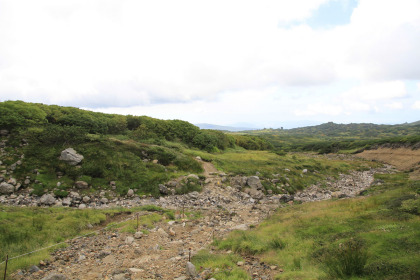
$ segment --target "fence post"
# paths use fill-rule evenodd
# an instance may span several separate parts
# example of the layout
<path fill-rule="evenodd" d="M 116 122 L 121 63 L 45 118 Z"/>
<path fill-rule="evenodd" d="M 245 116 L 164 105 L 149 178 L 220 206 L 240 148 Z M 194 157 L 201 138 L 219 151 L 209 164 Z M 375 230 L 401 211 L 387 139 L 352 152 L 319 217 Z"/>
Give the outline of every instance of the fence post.
<path fill-rule="evenodd" d="M 4 280 L 6 280 L 7 267 L 8 261 L 8 255 L 6 256 L 5 267 L 4 276 Z"/>
<path fill-rule="evenodd" d="M 137 213 L 137 231 L 139 231 L 139 213 Z"/>

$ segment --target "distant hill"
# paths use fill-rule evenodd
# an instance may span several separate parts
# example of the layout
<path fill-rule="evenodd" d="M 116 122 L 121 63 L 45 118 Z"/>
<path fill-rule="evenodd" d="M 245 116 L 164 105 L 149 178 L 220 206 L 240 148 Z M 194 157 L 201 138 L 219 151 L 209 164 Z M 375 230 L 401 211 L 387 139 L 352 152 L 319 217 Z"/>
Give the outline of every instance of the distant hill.
<path fill-rule="evenodd" d="M 223 131 L 237 132 L 242 131 L 257 130 L 256 128 L 244 127 L 243 127 L 223 126 L 211 124 L 204 123 L 200 123 L 198 124 L 194 124 L 197 126 L 201 129 L 209 129 Z"/>
<path fill-rule="evenodd" d="M 420 141 L 420 121 L 417 122 L 393 125 L 383 125 L 368 123 L 337 124 L 332 122 L 325 123 L 320 125 L 289 129 L 266 129 L 241 132 L 243 134 L 261 136 L 270 142 L 278 149 L 289 151 L 314 151 L 322 153 L 326 153 L 343 151 L 348 152 L 354 152 L 371 147 L 375 145 L 386 143 L 416 143 Z"/>

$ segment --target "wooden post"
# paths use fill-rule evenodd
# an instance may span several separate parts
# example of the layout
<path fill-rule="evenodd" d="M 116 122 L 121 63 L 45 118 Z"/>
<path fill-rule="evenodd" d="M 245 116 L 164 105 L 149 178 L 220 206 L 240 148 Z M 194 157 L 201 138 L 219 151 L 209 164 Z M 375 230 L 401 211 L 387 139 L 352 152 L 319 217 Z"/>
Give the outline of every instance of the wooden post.
<path fill-rule="evenodd" d="M 191 262 L 191 248 L 189 248 L 189 262 Z"/>
<path fill-rule="evenodd" d="M 139 213 L 136 214 L 137 218 L 137 231 L 139 231 Z"/>
<path fill-rule="evenodd" d="M 7 267 L 8 261 L 8 255 L 6 256 L 5 267 L 4 276 L 4 280 L 6 280 Z"/>

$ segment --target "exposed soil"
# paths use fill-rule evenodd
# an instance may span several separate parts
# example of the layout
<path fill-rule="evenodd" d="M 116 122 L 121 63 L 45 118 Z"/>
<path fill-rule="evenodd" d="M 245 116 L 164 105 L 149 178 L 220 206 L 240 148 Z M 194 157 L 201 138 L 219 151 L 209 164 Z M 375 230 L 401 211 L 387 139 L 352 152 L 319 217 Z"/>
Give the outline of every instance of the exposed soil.
<path fill-rule="evenodd" d="M 399 170 L 404 171 L 410 171 L 410 179 L 416 180 L 420 180 L 420 149 L 402 148 L 379 148 L 374 150 L 366 150 L 361 153 L 355 155 L 355 156 L 370 160 L 374 160 L 390 164 L 394 166 Z"/>

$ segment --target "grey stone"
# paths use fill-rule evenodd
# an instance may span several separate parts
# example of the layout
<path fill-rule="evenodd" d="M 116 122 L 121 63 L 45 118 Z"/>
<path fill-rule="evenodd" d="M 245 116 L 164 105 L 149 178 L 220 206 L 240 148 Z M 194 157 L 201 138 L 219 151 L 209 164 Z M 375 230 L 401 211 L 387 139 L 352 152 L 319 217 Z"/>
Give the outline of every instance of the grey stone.
<path fill-rule="evenodd" d="M 199 177 L 195 174 L 190 174 L 186 177 L 188 178 L 192 178 L 198 180 L 199 180 Z"/>
<path fill-rule="evenodd" d="M 67 280 L 67 277 L 65 275 L 56 273 L 52 273 L 54 274 L 51 274 L 41 279 L 42 280 Z"/>
<path fill-rule="evenodd" d="M 105 198 L 101 198 L 100 202 L 103 204 L 104 204 L 108 203 L 108 199 L 104 197 Z"/>
<path fill-rule="evenodd" d="M 81 209 L 85 209 L 86 208 L 86 204 L 82 204 L 84 203 L 80 204 L 78 208 Z"/>
<path fill-rule="evenodd" d="M 71 199 L 68 197 L 64 198 L 63 197 L 62 204 L 62 205 L 66 206 L 70 206 L 71 204 Z"/>
<path fill-rule="evenodd" d="M 166 185 L 171 188 L 175 188 L 178 184 L 178 182 L 174 180 L 170 180 L 172 181 L 169 181 Z"/>
<path fill-rule="evenodd" d="M 251 187 L 252 188 L 258 189 L 262 189 L 263 187 L 258 176 L 252 176 L 248 177 L 247 181 L 247 185 Z"/>
<path fill-rule="evenodd" d="M 1 129 L 0 132 L 0 136 L 7 136 L 9 133 L 9 131 L 5 129 Z"/>
<path fill-rule="evenodd" d="M 18 181 L 14 178 L 10 178 L 8 181 L 8 183 L 14 186 L 16 186 L 17 182 Z"/>
<path fill-rule="evenodd" d="M 0 183 L 0 194 L 10 194 L 14 192 L 14 186 L 5 182 L 1 182 L 3 183 Z"/>
<path fill-rule="evenodd" d="M 281 202 L 286 203 L 290 201 L 293 201 L 294 200 L 294 196 L 292 195 L 282 195 L 279 200 Z"/>
<path fill-rule="evenodd" d="M 134 191 L 131 189 L 129 189 L 127 193 L 127 196 L 130 197 L 134 196 Z"/>
<path fill-rule="evenodd" d="M 193 278 L 197 276 L 197 272 L 195 266 L 191 262 L 187 262 L 186 269 L 187 275 Z"/>
<path fill-rule="evenodd" d="M 30 267 L 28 271 L 31 273 L 36 273 L 34 272 L 40 271 L 39 267 L 35 265 L 34 265 Z"/>
<path fill-rule="evenodd" d="M 63 161 L 64 161 L 70 165 L 76 165 L 80 163 L 83 159 L 84 157 L 76 152 L 73 148 L 69 148 L 62 151 L 60 156 L 59 159 Z"/>
<path fill-rule="evenodd" d="M 303 169 L 302 172 L 303 174 L 304 172 L 304 174 L 308 172 L 308 170 L 307 169 Z"/>
<path fill-rule="evenodd" d="M 127 279 L 124 273 L 122 273 L 114 275 L 112 279 L 115 280 L 125 280 Z"/>
<path fill-rule="evenodd" d="M 139 239 L 143 236 L 143 232 L 139 231 L 135 233 L 134 238 Z"/>
<path fill-rule="evenodd" d="M 31 184 L 30 183 L 30 179 L 25 179 L 24 184 L 25 185 Z"/>
<path fill-rule="evenodd" d="M 82 202 L 88 203 L 90 201 L 90 197 L 86 196 L 84 196 L 82 200 L 84 201 Z"/>
<path fill-rule="evenodd" d="M 49 194 L 45 194 L 41 197 L 40 202 L 42 204 L 47 205 L 51 205 L 55 204 L 56 200 L 53 195 Z"/>
<path fill-rule="evenodd" d="M 125 239 L 125 243 L 128 245 L 130 245 L 134 242 L 134 238 L 130 236 L 129 236 Z"/>
<path fill-rule="evenodd" d="M 161 184 L 159 184 L 159 190 L 161 194 L 167 195 L 169 193 L 168 189 L 165 185 Z"/>
<path fill-rule="evenodd" d="M 242 230 L 244 231 L 249 229 L 248 225 L 244 224 L 239 224 L 241 225 L 238 225 L 232 228 L 232 230 Z"/>
<path fill-rule="evenodd" d="M 75 187 L 79 189 L 87 189 L 88 187 L 88 183 L 84 181 L 76 181 L 75 183 Z"/>

